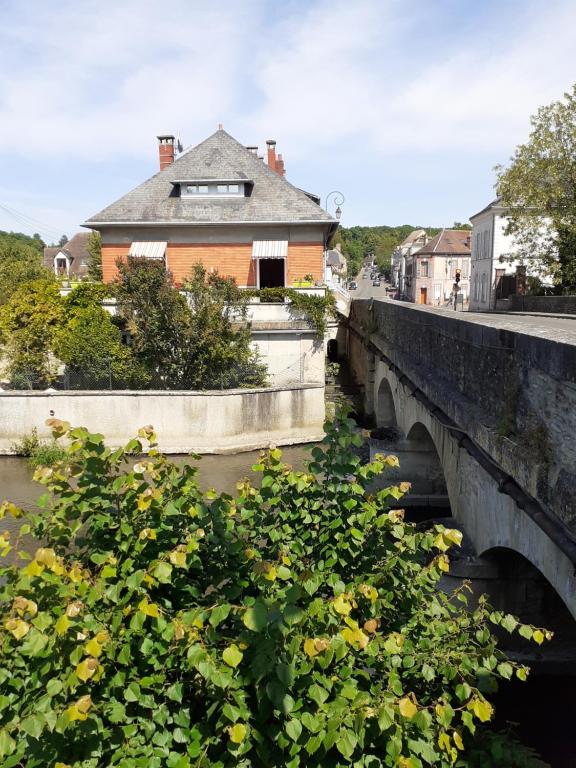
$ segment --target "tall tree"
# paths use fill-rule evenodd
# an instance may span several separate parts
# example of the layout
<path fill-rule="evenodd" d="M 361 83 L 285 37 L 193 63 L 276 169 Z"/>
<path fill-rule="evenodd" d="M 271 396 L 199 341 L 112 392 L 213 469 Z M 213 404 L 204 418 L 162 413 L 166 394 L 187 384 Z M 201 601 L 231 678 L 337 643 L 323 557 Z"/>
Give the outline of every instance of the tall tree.
<path fill-rule="evenodd" d="M 135 356 L 150 371 L 156 386 L 168 388 L 197 389 L 262 385 L 266 378 L 265 368 L 250 347 L 250 334 L 246 321 L 246 299 L 233 280 L 213 274 L 208 275 L 202 265 L 196 265 L 182 292 L 175 288 L 171 276 L 161 261 L 131 258 L 124 262 L 118 262 L 119 278 L 117 293 L 120 313 L 131 336 Z"/>
<path fill-rule="evenodd" d="M 539 109 L 536 115 L 531 118 L 532 129 L 528 141 L 518 146 L 508 168 L 497 166 L 497 189 L 503 205 L 507 207 L 509 219 L 508 232 L 513 235 L 517 244 L 516 251 L 520 260 L 544 276 L 551 276 L 562 292 L 574 292 L 576 288 L 576 84 L 563 98 Z"/>
<path fill-rule="evenodd" d="M 31 239 L 22 237 L 17 234 L 0 233 L 0 305 L 5 304 L 21 284 L 39 279 L 54 280 L 54 275 L 50 270 L 43 266 L 42 253 L 30 243 Z"/>
<path fill-rule="evenodd" d="M 88 273 L 90 278 L 95 281 L 102 281 L 102 269 L 101 246 L 101 237 L 100 232 L 92 231 L 88 239 L 87 246 L 86 246 L 89 254 L 88 267 Z"/>
<path fill-rule="evenodd" d="M 60 238 L 58 244 L 61 247 L 65 246 L 68 243 L 69 239 L 66 234 L 63 234 Z"/>

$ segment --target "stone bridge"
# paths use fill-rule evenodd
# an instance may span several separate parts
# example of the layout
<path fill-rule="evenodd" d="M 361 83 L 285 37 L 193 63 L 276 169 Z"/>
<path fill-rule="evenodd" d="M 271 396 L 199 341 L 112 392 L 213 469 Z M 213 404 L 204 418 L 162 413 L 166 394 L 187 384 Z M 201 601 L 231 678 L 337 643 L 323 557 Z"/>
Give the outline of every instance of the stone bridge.
<path fill-rule="evenodd" d="M 354 376 L 364 387 L 365 412 L 377 426 L 397 431 L 397 443 L 404 453 L 412 448 L 427 457 L 427 479 L 432 483 L 438 478 L 449 498 L 452 516 L 464 530 L 479 561 L 498 562 L 512 580 L 522 581 L 522 575 L 534 568 L 543 575 L 576 619 L 576 321 L 483 315 L 431 309 L 389 300 L 354 300 L 349 317 L 342 326 L 339 349 L 347 354 Z M 519 602 L 532 600 L 527 578 Z"/>

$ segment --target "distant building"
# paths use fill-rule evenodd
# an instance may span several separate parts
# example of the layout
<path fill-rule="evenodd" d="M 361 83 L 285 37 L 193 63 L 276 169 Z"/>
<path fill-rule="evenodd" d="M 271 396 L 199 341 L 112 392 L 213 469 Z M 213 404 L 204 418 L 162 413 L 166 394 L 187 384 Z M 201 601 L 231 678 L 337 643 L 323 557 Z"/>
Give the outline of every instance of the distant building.
<path fill-rule="evenodd" d="M 465 304 L 469 296 L 470 260 L 470 230 L 461 230 L 443 229 L 440 233 L 431 239 L 422 247 L 406 258 L 406 295 L 411 301 L 419 304 L 441 306 L 450 300 L 456 280 L 457 271 L 460 270 L 459 293 Z"/>
<path fill-rule="evenodd" d="M 406 292 L 405 275 L 406 277 L 406 259 L 426 244 L 430 238 L 422 228 L 411 232 L 402 243 L 395 248 L 392 254 L 391 261 L 391 280 L 394 287 L 398 289 L 399 296 L 404 296 Z"/>
<path fill-rule="evenodd" d="M 215 133 L 196 146 L 175 157 L 175 138 L 170 135 L 159 136 L 159 172 L 83 224 L 102 233 L 102 280 L 109 282 L 115 278 L 117 260 L 133 256 L 163 260 L 178 285 L 188 277 L 196 263 L 202 263 L 207 270 L 233 277 L 240 287 L 276 287 L 297 285 L 307 275 L 320 284 L 324 278 L 326 241 L 338 226 L 338 221 L 321 208 L 318 197 L 300 190 L 286 180 L 283 157 L 276 154 L 276 141 L 267 140 L 267 163 L 259 156 L 257 146 L 245 147 L 220 127 Z"/>
<path fill-rule="evenodd" d="M 340 244 L 336 244 L 334 248 L 326 251 L 325 270 L 325 280 L 328 285 L 335 283 L 342 284 L 345 282 L 347 273 L 347 261 L 340 249 Z"/>
<path fill-rule="evenodd" d="M 77 233 L 66 243 L 62 246 L 44 248 L 44 265 L 55 272 L 55 276 L 67 279 L 75 278 L 80 279 L 87 277 L 89 265 L 89 253 L 87 247 L 90 233 Z"/>

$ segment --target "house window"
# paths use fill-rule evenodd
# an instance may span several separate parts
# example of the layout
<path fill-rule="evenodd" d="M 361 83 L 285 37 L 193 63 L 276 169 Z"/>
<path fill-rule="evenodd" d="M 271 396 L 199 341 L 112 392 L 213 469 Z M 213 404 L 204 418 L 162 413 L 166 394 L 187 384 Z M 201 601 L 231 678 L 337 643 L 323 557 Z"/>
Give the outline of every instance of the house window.
<path fill-rule="evenodd" d="M 237 183 L 227 183 L 199 184 L 201 183 L 187 184 L 180 184 L 181 197 L 193 197 L 206 196 L 210 197 L 229 196 L 244 196 L 244 185 Z"/>
<path fill-rule="evenodd" d="M 469 275 L 469 263 L 468 259 L 463 259 L 462 264 L 462 279 L 468 279 Z"/>
<path fill-rule="evenodd" d="M 422 261 L 420 265 L 420 273 L 421 277 L 429 277 L 429 262 L 427 261 Z"/>

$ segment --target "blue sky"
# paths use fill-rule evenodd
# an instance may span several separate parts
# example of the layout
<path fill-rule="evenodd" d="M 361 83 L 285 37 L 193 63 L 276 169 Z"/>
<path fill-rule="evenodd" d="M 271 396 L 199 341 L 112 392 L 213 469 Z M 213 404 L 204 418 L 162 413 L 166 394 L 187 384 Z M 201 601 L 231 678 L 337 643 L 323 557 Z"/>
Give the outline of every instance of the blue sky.
<path fill-rule="evenodd" d="M 541 105 L 559 98 L 576 80 L 576 4 L 571 0 L 524 1 L 418 0 L 219 0 L 218 4 L 195 0 L 74 0 L 0 0 L 0 229 L 40 232 L 48 241 L 78 231 L 80 223 L 157 171 L 157 133 L 175 133 L 187 147 L 203 140 L 222 122 L 226 130 L 245 144 L 258 144 L 263 152 L 266 138 L 275 138 L 285 159 L 289 181 L 323 196 L 335 188 L 345 195 L 343 225 L 404 224 L 445 226 L 468 218 L 493 198 L 494 164 L 506 162 L 517 144 L 527 139 L 530 115 Z"/>

